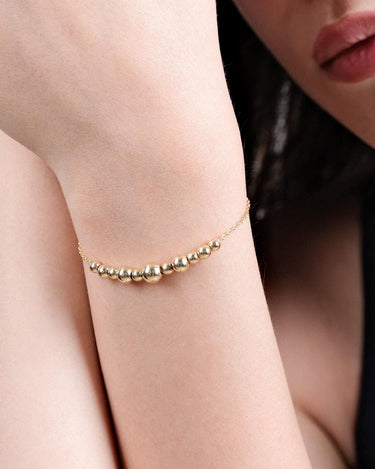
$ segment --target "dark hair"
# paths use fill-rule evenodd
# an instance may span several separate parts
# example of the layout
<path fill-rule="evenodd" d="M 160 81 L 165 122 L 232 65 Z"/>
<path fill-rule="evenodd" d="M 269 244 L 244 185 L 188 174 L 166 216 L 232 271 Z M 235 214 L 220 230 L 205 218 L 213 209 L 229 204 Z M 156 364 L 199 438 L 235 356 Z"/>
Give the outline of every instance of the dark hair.
<path fill-rule="evenodd" d="M 326 191 L 329 197 L 340 196 L 344 191 L 363 190 L 375 176 L 375 151 L 350 132 L 317 105 L 290 79 L 288 75 L 258 39 L 231 0 L 217 0 L 217 9 L 220 45 L 226 79 L 241 133 L 244 149 L 248 194 L 252 203 L 252 217 L 259 221 L 271 210 L 310 196 L 318 191 L 322 192 Z"/>

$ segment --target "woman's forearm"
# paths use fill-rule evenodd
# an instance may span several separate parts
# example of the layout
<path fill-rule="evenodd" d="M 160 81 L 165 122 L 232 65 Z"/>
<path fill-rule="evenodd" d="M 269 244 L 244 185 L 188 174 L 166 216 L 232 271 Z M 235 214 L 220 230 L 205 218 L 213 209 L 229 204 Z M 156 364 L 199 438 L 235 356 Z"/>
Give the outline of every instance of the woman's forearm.
<path fill-rule="evenodd" d="M 200 467 L 233 468 L 271 468 L 309 467 L 297 426 L 259 276 L 248 219 L 240 228 L 224 241 L 220 250 L 183 273 L 175 273 L 156 284 L 123 284 L 93 274 L 85 267 L 88 290 L 101 362 L 124 458 L 130 468 Z M 238 219 L 245 207 L 244 167 L 240 163 L 240 147 L 229 145 L 223 134 L 217 141 L 217 152 L 202 152 L 198 161 L 189 169 L 184 165 L 182 170 L 167 160 L 161 160 L 159 165 L 119 167 L 116 178 L 127 180 L 122 191 L 114 191 L 112 198 L 104 195 L 109 184 L 96 184 L 97 194 L 90 202 L 96 212 L 90 217 L 80 217 L 81 206 L 74 207 L 72 212 L 79 238 L 90 256 L 110 265 L 140 267 L 150 262 L 161 263 L 170 261 L 174 256 L 185 254 L 222 233 Z M 125 175 L 130 171 L 141 174 L 144 182 L 130 182 Z M 221 164 L 217 165 L 217 155 L 221 155 Z"/>
<path fill-rule="evenodd" d="M 157 285 L 141 284 L 124 285 L 92 274 L 86 266 L 86 278 L 100 357 L 124 460 L 129 468 L 263 468 L 310 468 L 298 428 L 269 316 L 256 261 L 249 220 L 224 241 L 220 250 L 183 273 L 164 278 Z M 78 237 L 90 257 L 115 266 L 126 265 L 136 268 L 147 264 L 168 262 L 175 256 L 185 254 L 221 234 L 235 222 L 244 211 L 246 200 L 245 175 L 241 143 L 232 108 L 227 97 L 215 99 L 216 117 L 211 110 L 194 115 L 191 102 L 186 117 L 196 124 L 184 127 L 184 116 L 174 122 L 155 119 L 154 124 L 160 139 L 143 140 L 133 158 L 124 160 L 118 152 L 105 154 L 102 150 L 96 154 L 95 166 L 85 165 L 76 172 L 74 187 L 62 178 Z M 197 102 L 205 97 L 196 95 Z"/>
<path fill-rule="evenodd" d="M 89 256 L 108 264 L 140 267 L 151 262 L 162 263 L 189 252 L 221 234 L 237 220 L 246 206 L 246 188 L 242 146 L 220 59 L 214 2 L 164 2 L 162 6 L 135 0 L 127 13 L 125 47 L 115 46 L 122 56 L 119 61 L 109 61 L 116 68 L 100 76 L 103 82 L 85 65 L 86 76 L 72 92 L 76 99 L 57 115 L 59 125 L 48 121 L 46 131 L 49 138 L 37 140 L 36 146 L 55 171 L 61 183 L 79 239 Z M 155 285 L 141 283 L 124 285 L 109 279 L 101 279 L 85 268 L 88 291 L 101 363 L 123 457 L 129 469 L 202 468 L 228 469 L 251 468 L 310 468 L 295 416 L 266 304 L 255 256 L 249 220 L 225 240 L 220 250 L 183 273 L 175 273 Z M 65 116 L 72 116 L 72 122 L 67 126 Z M 108 53 L 115 55 L 108 42 Z"/>

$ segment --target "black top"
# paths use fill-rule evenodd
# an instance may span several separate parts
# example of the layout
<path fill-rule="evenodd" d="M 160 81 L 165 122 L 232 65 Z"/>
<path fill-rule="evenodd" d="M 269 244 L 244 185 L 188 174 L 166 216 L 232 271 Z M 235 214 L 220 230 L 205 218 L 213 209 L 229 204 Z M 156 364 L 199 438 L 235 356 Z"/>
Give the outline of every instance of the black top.
<path fill-rule="evenodd" d="M 362 237 L 362 252 L 364 309 L 363 354 L 361 384 L 359 396 L 358 411 L 355 432 L 357 456 L 360 469 L 375 469 L 375 187 L 371 187 L 366 193 L 362 204 L 361 215 Z"/>

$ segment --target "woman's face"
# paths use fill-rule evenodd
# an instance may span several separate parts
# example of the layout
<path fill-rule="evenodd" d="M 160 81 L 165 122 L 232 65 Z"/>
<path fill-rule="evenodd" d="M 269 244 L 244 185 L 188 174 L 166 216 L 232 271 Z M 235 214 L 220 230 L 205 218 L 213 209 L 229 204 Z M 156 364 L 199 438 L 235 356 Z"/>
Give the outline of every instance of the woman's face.
<path fill-rule="evenodd" d="M 234 0 L 241 13 L 261 39 L 294 79 L 310 96 L 333 116 L 375 149 L 375 0 Z"/>

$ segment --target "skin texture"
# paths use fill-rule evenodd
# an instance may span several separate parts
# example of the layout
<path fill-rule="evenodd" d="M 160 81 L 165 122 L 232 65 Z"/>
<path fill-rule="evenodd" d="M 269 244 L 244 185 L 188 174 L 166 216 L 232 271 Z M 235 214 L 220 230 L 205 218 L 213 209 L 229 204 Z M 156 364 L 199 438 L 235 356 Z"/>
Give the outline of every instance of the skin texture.
<path fill-rule="evenodd" d="M 102 2 L 50 2 L 34 1 L 1 2 L 0 63 L 3 72 L 0 79 L 0 124 L 6 132 L 39 154 L 53 169 L 61 185 L 78 237 L 89 255 L 115 265 L 124 263 L 136 267 L 152 261 L 160 263 L 196 248 L 229 228 L 242 215 L 246 200 L 246 185 L 241 138 L 226 85 L 219 49 L 215 2 L 146 2 L 141 0 Z M 194 468 L 240 468 L 311 469 L 298 425 L 271 322 L 257 266 L 250 224 L 248 218 L 215 255 L 180 274 L 176 274 L 157 285 L 124 285 L 93 275 L 85 265 L 86 281 L 98 351 L 121 452 L 121 462 L 130 469 Z"/>
<path fill-rule="evenodd" d="M 241 145 L 220 62 L 213 2 L 184 4 L 165 2 L 165 7 L 152 7 L 146 2 L 111 2 L 111 9 L 101 2 L 50 2 L 47 10 L 42 2 L 1 3 L 1 62 L 4 72 L 0 78 L 1 126 L 11 135 L 35 151 L 51 166 L 60 180 L 76 230 L 88 253 L 115 265 L 120 258 L 134 266 L 154 260 L 163 261 L 221 233 L 236 220 L 244 205 L 245 185 Z M 314 467 L 340 468 L 346 466 L 336 440 L 348 438 L 337 434 L 335 442 L 325 434 L 330 422 L 315 422 L 322 406 L 311 416 L 311 403 L 324 404 L 300 391 L 289 369 L 287 373 L 294 390 L 290 397 L 258 271 L 248 222 L 225 243 L 226 255 L 222 251 L 185 274 L 175 276 L 159 286 L 139 285 L 124 286 L 100 279 L 85 271 L 97 344 L 120 446 L 122 463 L 132 467 L 272 468 L 309 467 L 291 399 L 299 406 L 297 416 Z M 262 24 L 266 14 L 260 6 L 252 15 Z M 273 8 L 287 18 L 293 9 L 282 9 L 281 2 Z M 98 423 L 97 432 L 106 432 L 105 418 Z M 309 306 L 305 301 L 296 308 L 287 307 L 288 312 Z M 282 345 L 283 356 L 288 362 L 288 345 Z M 334 109 L 339 118 L 345 103 Z M 282 304 L 280 297 L 274 296 L 276 304 Z M 81 407 L 74 415 L 85 415 Z M 101 447 L 104 459 L 108 448 Z M 263 32 L 267 41 L 268 27 Z M 350 451 L 345 459 L 352 460 Z"/>
<path fill-rule="evenodd" d="M 77 468 L 118 469 L 119 465 L 106 397 L 100 370 L 85 284 L 81 265 L 75 254 L 76 238 L 68 211 L 56 177 L 38 157 L 0 131 L 1 201 L 0 257 L 2 268 L 0 289 L 0 466 L 6 468 Z"/>
<path fill-rule="evenodd" d="M 294 402 L 332 442 L 348 466 L 356 467 L 355 422 L 360 389 L 363 337 L 363 292 L 361 270 L 361 228 L 359 215 L 361 195 L 354 193 L 344 198 L 330 201 L 318 197 L 268 216 L 264 229 L 267 270 L 264 280 L 265 291 Z M 349 14 L 375 10 L 375 1 L 347 1 L 297 2 L 289 0 L 271 0 L 265 3 L 248 0 L 235 0 L 243 16 L 288 72 L 305 91 L 333 116 L 374 148 L 375 122 L 373 115 L 375 96 L 375 77 L 359 83 L 347 84 L 331 81 L 312 59 L 314 41 L 322 27 L 335 22 Z M 317 447 L 308 445 L 309 453 L 314 466 L 323 467 L 314 456 Z M 314 435 L 303 427 L 306 442 Z M 309 426 L 303 417 L 299 424 Z"/>
<path fill-rule="evenodd" d="M 263 2 L 252 0 L 234 0 L 242 14 L 262 40 L 295 80 L 311 97 L 334 117 L 371 146 L 375 148 L 375 122 L 373 118 L 373 112 L 375 100 L 375 76 L 362 82 L 353 84 L 341 83 L 331 80 L 312 58 L 313 45 L 322 27 L 335 22 L 348 14 L 375 10 L 375 2 L 371 0 L 338 0 L 316 1 L 274 0 Z"/>
<path fill-rule="evenodd" d="M 328 201 L 317 197 L 269 216 L 265 226 L 267 270 L 264 280 L 266 296 L 293 399 L 298 409 L 313 422 L 347 466 L 356 467 L 355 434 L 354 429 L 360 386 L 363 338 L 363 300 L 361 267 L 360 196 L 352 194 Z M 314 467 L 315 455 L 322 448 L 319 441 L 315 446 L 310 439 L 315 434 L 308 431 L 305 437 Z M 323 467 L 320 463 L 316 463 L 316 468 Z M 306 423 L 303 417 L 299 423 Z"/>
<path fill-rule="evenodd" d="M 300 411 L 297 407 L 297 417 L 304 439 L 313 468 L 326 469 L 346 469 L 349 467 L 344 460 L 337 447 L 332 441 L 331 439 L 316 421 L 304 411 Z"/>
<path fill-rule="evenodd" d="M 186 137 L 190 133 L 202 145 L 210 143 L 203 140 L 205 133 L 211 132 L 214 124 L 223 125 L 221 117 L 216 114 L 216 100 L 224 101 L 228 100 L 217 37 L 215 1 L 209 0 L 197 3 L 190 1 L 181 12 L 182 4 L 169 0 L 153 10 L 146 0 L 114 0 L 109 3 L 104 0 L 73 2 L 19 0 L 15 2 L 0 2 L 0 13 L 2 20 L 0 30 L 0 65 L 4 73 L 0 78 L 0 126 L 11 136 L 43 158 L 60 178 L 71 179 L 72 173 L 67 176 L 64 172 L 79 168 L 74 164 L 93 166 L 101 152 L 108 154 L 108 159 L 121 158 L 123 165 L 138 157 L 154 155 L 158 158 L 164 154 L 181 162 L 183 155 L 174 151 L 195 153 L 197 149 L 183 147 L 189 144 Z M 109 160 L 107 173 L 102 172 L 102 177 L 109 181 L 113 169 Z M 207 21 L 204 25 L 198 21 L 199 16 Z M 198 89 L 206 82 L 204 93 Z"/>
<path fill-rule="evenodd" d="M 165 2 L 164 7 L 151 7 L 148 2 L 111 2 L 110 8 L 99 2 L 53 2 L 17 1 L 0 5 L 3 20 L 0 32 L 2 73 L 0 80 L 1 126 L 11 135 L 35 151 L 52 167 L 61 185 L 79 238 L 89 254 L 114 265 L 122 259 L 134 267 L 150 261 L 162 262 L 199 245 L 228 228 L 239 216 L 246 200 L 242 148 L 221 65 L 215 25 L 214 2 Z M 233 468 L 311 468 L 299 430 L 292 399 L 313 467 L 335 469 L 347 466 L 339 443 L 325 432 L 328 423 L 317 422 L 310 403 L 322 404 L 315 397 L 299 391 L 300 373 L 296 373 L 295 383 L 288 364 L 288 376 L 293 387 L 290 395 L 257 269 L 250 226 L 247 221 L 212 258 L 158 285 L 120 285 L 85 272 L 97 345 L 120 446 L 122 463 L 130 468 L 198 467 Z M 305 301 L 296 308 L 286 307 L 288 313 L 310 306 Z M 281 295 L 270 297 L 272 304 L 282 304 Z M 267 16 L 259 6 L 259 25 Z M 288 347 L 282 344 L 283 356 L 288 363 Z M 106 417 L 96 431 L 105 433 Z M 318 335 L 314 345 L 322 342 Z M 81 408 L 76 416 L 85 415 Z"/>

